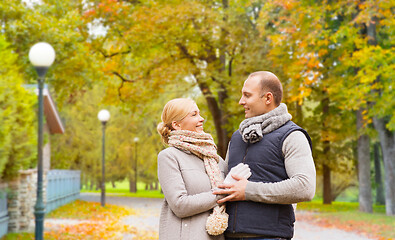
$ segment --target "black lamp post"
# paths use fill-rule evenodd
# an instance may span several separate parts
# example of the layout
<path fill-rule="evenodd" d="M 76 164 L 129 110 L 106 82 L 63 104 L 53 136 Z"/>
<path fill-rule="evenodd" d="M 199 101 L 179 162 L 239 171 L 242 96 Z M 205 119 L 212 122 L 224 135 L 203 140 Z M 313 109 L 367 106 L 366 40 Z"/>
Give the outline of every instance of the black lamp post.
<path fill-rule="evenodd" d="M 135 182 L 136 186 L 135 188 L 137 193 L 137 172 L 138 168 L 137 165 L 138 167 L 137 162 L 137 147 L 139 139 L 140 138 L 136 137 L 134 138 L 135 148 Z"/>
<path fill-rule="evenodd" d="M 32 46 L 29 52 L 29 59 L 32 64 L 35 68 L 38 74 L 38 100 L 39 104 L 38 119 L 38 163 L 37 170 L 37 197 L 34 214 L 35 214 L 35 240 L 41 240 L 43 239 L 45 211 L 45 206 L 43 200 L 43 148 L 42 150 L 43 142 L 43 115 L 44 111 L 43 100 L 43 91 L 44 81 L 45 75 L 49 67 L 51 66 L 55 59 L 55 52 L 53 48 L 50 44 L 43 42 L 39 42 Z"/>
<path fill-rule="evenodd" d="M 102 171 L 101 190 L 101 206 L 105 207 L 105 130 L 106 124 L 110 117 L 110 112 L 104 109 L 98 113 L 98 119 L 101 121 L 102 125 Z"/>

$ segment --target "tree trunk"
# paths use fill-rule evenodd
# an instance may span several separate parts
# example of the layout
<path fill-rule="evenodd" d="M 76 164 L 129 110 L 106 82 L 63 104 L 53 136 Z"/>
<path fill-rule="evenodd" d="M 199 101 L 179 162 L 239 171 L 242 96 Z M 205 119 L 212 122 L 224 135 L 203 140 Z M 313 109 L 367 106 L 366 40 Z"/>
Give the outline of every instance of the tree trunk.
<path fill-rule="evenodd" d="M 205 98 L 210 112 L 213 118 L 215 128 L 217 137 L 217 151 L 219 155 L 223 158 L 225 158 L 227 150 L 227 146 L 229 141 L 228 133 L 225 127 L 227 123 L 228 116 L 224 112 L 224 102 L 227 97 L 228 99 L 226 87 L 223 83 L 220 84 L 220 88 L 218 92 L 218 98 L 217 100 L 207 84 L 204 79 L 199 79 L 199 70 L 197 70 L 191 74 L 193 74 L 202 93 Z M 194 58 L 188 51 L 188 50 L 183 44 L 179 43 L 177 46 L 181 52 L 189 61 L 193 65 L 195 65 Z M 226 68 L 226 57 L 224 49 L 220 49 L 220 55 L 219 60 L 221 64 L 218 69 L 219 73 L 223 72 Z M 207 58 L 212 60 L 206 60 L 209 62 L 218 60 L 216 55 L 214 54 Z M 223 7 L 226 8 L 228 7 L 228 0 L 223 0 Z M 213 81 L 217 80 L 212 76 Z"/>
<path fill-rule="evenodd" d="M 379 143 L 375 143 L 374 146 L 374 161 L 375 173 L 376 193 L 376 204 L 383 205 L 385 204 L 385 198 L 384 193 L 382 176 L 381 169 L 381 164 L 380 149 L 380 145 Z"/>
<path fill-rule="evenodd" d="M 219 155 L 223 158 L 225 158 L 227 149 L 227 145 L 229 141 L 228 135 L 226 129 L 225 130 L 225 125 L 227 121 L 227 117 L 224 116 L 223 111 L 220 107 L 217 101 L 214 97 L 209 88 L 206 84 L 200 81 L 198 81 L 198 85 L 204 96 L 208 105 L 210 112 L 213 117 L 214 125 L 216 130 L 217 140 L 217 150 Z"/>
<path fill-rule="evenodd" d="M 331 170 L 329 166 L 325 164 L 323 166 L 323 203 L 326 204 L 330 204 L 332 203 L 332 199 L 331 182 Z"/>
<path fill-rule="evenodd" d="M 323 155 L 324 160 L 323 167 L 323 203 L 326 204 L 331 204 L 333 199 L 332 195 L 331 182 L 331 170 L 330 166 L 328 162 L 331 159 L 329 155 L 330 151 L 330 142 L 331 141 L 327 140 L 327 136 L 322 136 L 323 140 Z M 328 97 L 324 97 L 321 101 L 323 112 L 322 117 L 322 127 L 324 131 L 328 128 L 327 124 L 326 119 L 329 113 L 329 99 Z M 323 93 L 324 95 L 328 95 L 327 94 L 324 90 Z"/>
<path fill-rule="evenodd" d="M 363 113 L 363 109 L 359 109 L 356 113 L 357 131 L 359 135 L 358 140 L 357 153 L 358 151 L 358 170 L 359 192 L 359 211 L 365 212 L 372 213 L 373 210 L 372 205 L 371 182 L 370 163 L 370 149 L 369 136 L 365 134 L 359 134 L 364 127 Z"/>
<path fill-rule="evenodd" d="M 302 124 L 303 126 L 303 117 L 302 104 L 301 106 L 298 102 L 294 103 L 296 104 L 296 113 L 295 120 L 297 124 L 301 126 Z"/>
<path fill-rule="evenodd" d="M 385 171 L 385 189 L 386 197 L 385 195 L 386 205 L 386 215 L 395 215 L 395 152 L 395 135 L 393 131 L 389 131 L 386 127 L 387 120 L 380 118 L 374 117 L 373 120 L 374 126 L 379 134 L 380 141 L 383 154 L 384 167 Z M 367 26 L 368 44 L 371 45 L 377 45 L 376 24 L 378 21 L 377 17 L 373 17 L 369 22 Z M 375 81 L 380 81 L 379 78 Z"/>
<path fill-rule="evenodd" d="M 101 180 L 97 180 L 97 182 L 95 190 L 97 190 L 101 189 L 102 184 Z"/>
<path fill-rule="evenodd" d="M 132 180 L 130 176 L 129 181 L 129 191 L 133 193 L 137 192 L 137 185 L 135 181 L 134 180 L 133 178 Z"/>
<path fill-rule="evenodd" d="M 395 155 L 395 136 L 393 131 L 389 131 L 386 127 L 386 123 L 383 119 L 373 118 L 374 127 L 378 131 L 382 150 L 383 156 L 384 165 L 385 173 L 385 194 L 386 214 L 390 216 L 391 215 L 395 215 Z"/>
<path fill-rule="evenodd" d="M 216 128 L 216 132 L 218 141 L 217 145 L 218 153 L 221 157 L 225 159 L 226 154 L 227 150 L 227 146 L 229 141 L 227 129 L 226 131 L 225 127 L 228 123 L 224 102 L 228 98 L 226 86 L 222 82 L 220 85 L 220 89 L 218 92 L 218 99 L 216 103 L 218 108 L 220 109 L 220 118 L 214 119 Z M 225 74 L 224 72 L 226 69 L 226 51 L 223 47 L 227 44 L 223 44 L 220 48 L 220 54 L 219 58 L 221 65 L 219 71 L 220 73 Z M 225 40 L 227 33 L 224 29 L 221 28 L 221 38 L 220 42 L 223 43 Z M 227 9 L 229 7 L 228 0 L 222 0 L 223 9 Z M 224 11 L 223 20 L 225 23 L 227 20 L 226 11 Z M 211 113 L 213 113 L 215 106 L 209 106 Z M 228 73 L 231 74 L 231 72 Z M 217 126 L 218 123 L 218 128 Z"/>

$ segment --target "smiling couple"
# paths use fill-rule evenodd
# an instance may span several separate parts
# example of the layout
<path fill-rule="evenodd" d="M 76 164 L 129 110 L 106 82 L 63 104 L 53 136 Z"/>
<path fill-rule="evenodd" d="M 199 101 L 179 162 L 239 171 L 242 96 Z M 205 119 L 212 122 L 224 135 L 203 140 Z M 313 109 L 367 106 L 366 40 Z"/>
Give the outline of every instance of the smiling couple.
<path fill-rule="evenodd" d="M 244 83 L 239 103 L 245 109 L 245 120 L 241 122 L 239 129 L 232 135 L 225 160 L 218 156 L 212 136 L 203 131 L 204 120 L 200 115 L 199 108 L 193 100 L 184 98 L 174 99 L 168 102 L 163 109 L 161 120 L 157 128 L 165 144 L 170 146 L 158 154 L 158 177 L 165 197 L 160 216 L 159 240 L 203 240 L 224 239 L 231 240 L 254 239 L 289 239 L 293 238 L 295 217 L 292 204 L 311 200 L 315 193 L 316 175 L 312 152 L 311 140 L 307 132 L 293 122 L 285 104 L 281 103 L 283 92 L 282 85 L 276 75 L 267 71 L 251 73 Z M 249 169 L 249 175 L 233 174 L 241 162 Z M 232 170 L 230 178 L 234 178 L 231 183 L 224 183 L 224 177 Z"/>

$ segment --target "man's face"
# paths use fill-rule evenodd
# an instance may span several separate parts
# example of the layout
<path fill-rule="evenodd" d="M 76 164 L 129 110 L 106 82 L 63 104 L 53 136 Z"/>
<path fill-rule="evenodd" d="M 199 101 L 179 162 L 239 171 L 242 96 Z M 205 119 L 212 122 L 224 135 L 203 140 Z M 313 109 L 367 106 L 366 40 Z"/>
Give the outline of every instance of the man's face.
<path fill-rule="evenodd" d="M 243 106 L 245 110 L 245 118 L 249 118 L 261 115 L 267 112 L 269 112 L 265 103 L 266 97 L 265 99 L 266 93 L 262 93 L 260 82 L 258 78 L 254 77 L 253 77 L 246 80 L 242 89 L 242 96 L 239 102 L 239 104 Z"/>

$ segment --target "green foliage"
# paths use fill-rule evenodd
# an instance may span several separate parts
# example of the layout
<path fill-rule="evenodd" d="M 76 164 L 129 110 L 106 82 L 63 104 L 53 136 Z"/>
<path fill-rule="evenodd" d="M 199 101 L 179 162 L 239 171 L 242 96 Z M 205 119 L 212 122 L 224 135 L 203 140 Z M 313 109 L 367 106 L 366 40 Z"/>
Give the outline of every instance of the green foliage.
<path fill-rule="evenodd" d="M 97 70 L 94 59 L 90 58 L 90 51 L 87 47 L 88 27 L 82 19 L 84 4 L 80 0 L 64 1 L 28 1 L 32 3 L 28 5 L 22 1 L 14 0 L 0 3 L 0 9 L 2 29 L 8 41 L 13 44 L 14 51 L 20 56 L 15 63 L 25 70 L 24 77 L 28 83 L 36 83 L 36 74 L 28 59 L 28 53 L 31 46 L 38 42 L 43 41 L 50 43 L 56 51 L 56 58 L 54 63 L 46 75 L 46 83 L 51 84 L 51 91 L 54 93 L 58 107 L 61 109 L 64 103 L 72 101 L 80 95 L 86 88 L 91 86 L 92 82 L 101 79 L 101 75 Z"/>
<path fill-rule="evenodd" d="M 15 177 L 19 170 L 28 168 L 34 166 L 36 159 L 36 138 L 37 138 L 35 125 L 36 125 L 35 103 L 37 98 L 33 92 L 25 89 L 22 85 L 22 77 L 16 64 L 17 56 L 10 47 L 9 43 L 5 41 L 4 36 L 0 36 L 0 64 L 2 68 L 0 71 L 0 158 L 0 178 L 7 179 Z"/>
<path fill-rule="evenodd" d="M 128 178 L 135 182 L 135 157 L 137 157 L 137 168 L 139 180 L 149 184 L 157 181 L 156 172 L 156 155 L 163 148 L 159 134 L 156 133 L 156 126 L 160 120 L 160 113 L 163 106 L 160 102 L 151 102 L 145 106 L 143 105 L 137 105 L 130 109 L 122 102 L 118 102 L 118 106 L 105 104 L 109 100 L 104 99 L 106 89 L 102 86 L 96 85 L 93 89 L 86 92 L 72 105 L 65 106 L 64 110 L 61 115 L 65 122 L 66 128 L 65 134 L 52 136 L 52 164 L 54 168 L 69 168 L 82 170 L 83 181 L 97 183 L 101 178 L 101 172 L 102 126 L 97 117 L 98 112 L 102 109 L 107 109 L 110 113 L 111 117 L 106 126 L 106 154 L 105 158 L 106 170 L 106 181 L 116 181 Z M 133 141 L 136 137 L 140 138 L 138 142 Z"/>

